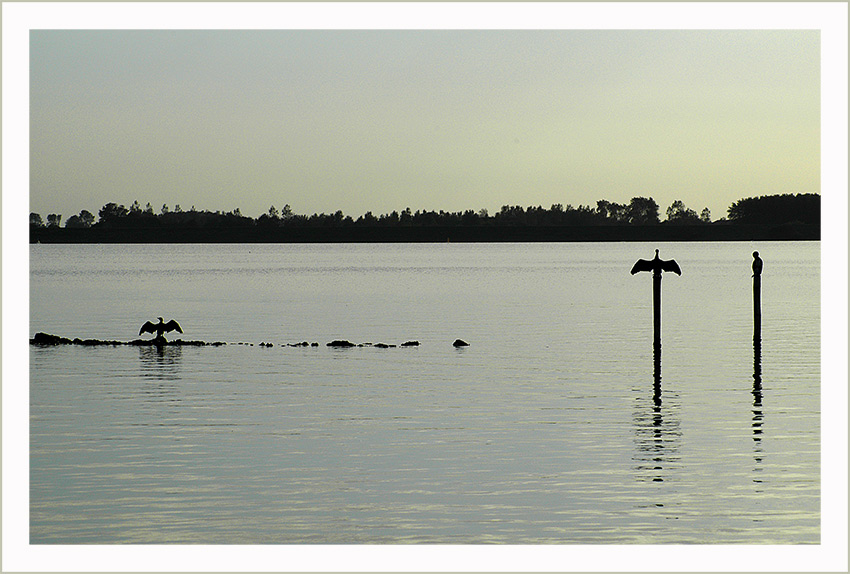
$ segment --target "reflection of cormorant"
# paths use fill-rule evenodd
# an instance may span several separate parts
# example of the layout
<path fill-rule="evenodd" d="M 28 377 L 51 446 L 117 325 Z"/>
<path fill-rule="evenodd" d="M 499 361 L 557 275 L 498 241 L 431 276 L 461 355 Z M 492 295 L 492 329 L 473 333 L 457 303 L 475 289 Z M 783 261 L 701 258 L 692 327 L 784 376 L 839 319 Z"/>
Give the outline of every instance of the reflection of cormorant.
<path fill-rule="evenodd" d="M 759 256 L 758 251 L 754 251 L 753 256 L 754 260 L 752 266 L 753 273 L 753 277 L 762 275 L 763 265 L 763 260 Z"/>
<path fill-rule="evenodd" d="M 661 271 L 673 272 L 681 276 L 681 269 L 675 260 L 669 260 L 665 261 L 660 259 L 658 248 L 655 251 L 655 257 L 651 260 L 646 260 L 640 259 L 636 262 L 631 271 L 632 275 L 642 271 L 652 271 L 660 274 Z"/>
<path fill-rule="evenodd" d="M 182 357 L 182 346 L 160 345 L 141 345 L 139 348 L 139 356 L 141 360 L 142 373 L 145 378 L 159 381 L 179 379 L 179 367 Z"/>
<path fill-rule="evenodd" d="M 164 323 L 162 317 L 158 317 L 159 322 L 155 324 L 154 322 L 148 321 L 142 326 L 139 332 L 139 335 L 146 333 L 156 333 L 156 336 L 154 340 L 160 340 L 165 341 L 163 334 L 175 330 L 181 333 L 183 333 L 182 329 L 178 323 L 173 319 L 166 323 Z"/>

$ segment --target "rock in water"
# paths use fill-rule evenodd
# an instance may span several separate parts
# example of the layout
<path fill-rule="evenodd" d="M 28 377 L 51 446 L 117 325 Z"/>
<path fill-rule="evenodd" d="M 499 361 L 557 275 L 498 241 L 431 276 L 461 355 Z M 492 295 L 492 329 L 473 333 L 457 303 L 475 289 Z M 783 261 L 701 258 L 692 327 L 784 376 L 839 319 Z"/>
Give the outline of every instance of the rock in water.
<path fill-rule="evenodd" d="M 470 344 L 465 341 L 460 339 L 456 339 L 453 344 L 454 347 L 461 347 L 470 346 L 468 345 Z"/>
<path fill-rule="evenodd" d="M 341 347 L 345 348 L 352 347 L 356 346 L 356 345 L 346 340 L 335 340 L 327 344 L 327 346 L 332 347 Z"/>
<path fill-rule="evenodd" d="M 38 332 L 30 341 L 31 344 L 38 345 L 52 345 L 69 344 L 80 346 L 117 346 L 121 345 L 136 346 L 203 346 L 207 345 L 216 346 L 226 345 L 222 342 L 209 343 L 202 341 L 184 341 L 180 339 L 169 342 L 162 338 L 158 337 L 148 340 L 138 339 L 127 342 L 112 340 L 86 339 L 77 338 L 71 339 L 54 335 Z"/>
<path fill-rule="evenodd" d="M 47 333 L 39 332 L 34 335 L 33 339 L 30 340 L 31 344 L 42 345 L 49 345 L 70 344 L 72 340 Z"/>

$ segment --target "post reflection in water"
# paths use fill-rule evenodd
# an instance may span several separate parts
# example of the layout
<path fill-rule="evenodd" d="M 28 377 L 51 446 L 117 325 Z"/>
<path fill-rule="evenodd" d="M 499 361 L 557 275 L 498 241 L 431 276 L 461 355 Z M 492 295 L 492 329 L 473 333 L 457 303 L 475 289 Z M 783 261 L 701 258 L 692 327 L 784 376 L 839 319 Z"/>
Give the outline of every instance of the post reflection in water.
<path fill-rule="evenodd" d="M 654 345 L 653 356 L 653 362 L 654 366 L 653 371 L 653 377 L 654 381 L 653 388 L 653 402 L 655 406 L 660 409 L 662 403 L 661 402 L 661 346 L 659 342 Z"/>
<path fill-rule="evenodd" d="M 661 379 L 661 345 L 654 345 L 653 360 L 653 386 L 652 405 L 648 405 L 643 397 L 638 396 L 638 408 L 634 416 L 637 451 L 633 459 L 636 464 L 635 469 L 638 473 L 638 480 L 661 482 L 670 479 L 671 471 L 678 467 L 681 435 L 679 420 L 675 416 L 674 400 L 669 400 L 665 408 L 662 402 Z"/>
<path fill-rule="evenodd" d="M 764 413 L 763 415 L 762 401 L 763 397 L 762 388 L 761 341 L 758 325 L 753 341 L 754 356 L 753 371 L 753 388 L 752 393 L 753 397 L 752 422 L 754 449 L 754 459 L 755 463 L 753 483 L 760 484 L 764 481 L 758 475 L 763 469 L 762 463 L 763 461 L 763 447 L 762 442 Z"/>

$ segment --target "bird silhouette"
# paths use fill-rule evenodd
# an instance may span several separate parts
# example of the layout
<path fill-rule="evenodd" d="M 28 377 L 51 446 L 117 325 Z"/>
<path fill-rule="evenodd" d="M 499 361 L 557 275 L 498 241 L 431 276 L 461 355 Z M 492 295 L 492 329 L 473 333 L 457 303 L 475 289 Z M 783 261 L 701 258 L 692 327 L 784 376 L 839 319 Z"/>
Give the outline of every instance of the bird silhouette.
<path fill-rule="evenodd" d="M 146 333 L 156 333 L 155 340 L 160 339 L 165 340 L 163 334 L 175 330 L 181 333 L 183 333 L 182 329 L 178 323 L 173 319 L 166 323 L 164 322 L 162 317 L 158 317 L 159 322 L 155 323 L 148 321 L 143 324 L 139 332 L 139 335 Z"/>
<path fill-rule="evenodd" d="M 639 259 L 635 264 L 631 270 L 632 275 L 642 271 L 651 271 L 659 274 L 663 271 L 673 272 L 681 276 L 681 269 L 675 260 L 661 260 L 659 256 L 659 250 L 655 249 L 655 257 L 651 260 Z"/>
<path fill-rule="evenodd" d="M 753 277 L 761 275 L 763 268 L 763 260 L 759 256 L 758 251 L 754 251 L 753 256 L 754 260 L 752 266 L 753 273 Z"/>

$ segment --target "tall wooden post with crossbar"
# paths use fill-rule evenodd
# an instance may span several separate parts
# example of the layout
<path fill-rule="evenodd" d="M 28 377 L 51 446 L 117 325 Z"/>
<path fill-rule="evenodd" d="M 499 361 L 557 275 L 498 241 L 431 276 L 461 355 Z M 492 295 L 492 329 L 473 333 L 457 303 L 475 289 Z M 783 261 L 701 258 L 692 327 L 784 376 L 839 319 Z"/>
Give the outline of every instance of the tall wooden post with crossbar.
<path fill-rule="evenodd" d="M 662 271 L 673 272 L 681 276 L 681 269 L 675 260 L 661 260 L 659 256 L 659 250 L 655 249 L 655 257 L 651 260 L 645 260 L 641 259 L 636 262 L 631 271 L 632 275 L 642 271 L 651 271 L 653 275 L 653 293 L 654 353 L 656 365 L 656 370 L 659 370 L 661 343 L 661 287 Z M 660 378 L 660 373 L 656 373 L 656 378 Z"/>

